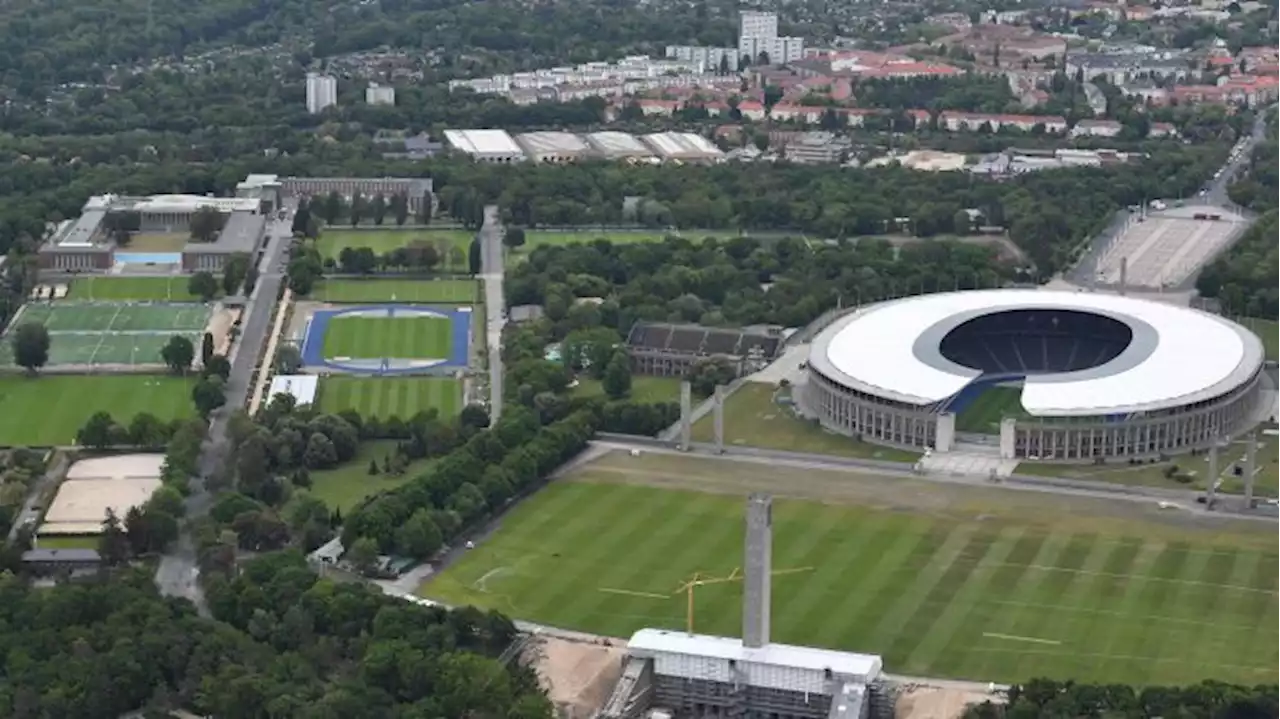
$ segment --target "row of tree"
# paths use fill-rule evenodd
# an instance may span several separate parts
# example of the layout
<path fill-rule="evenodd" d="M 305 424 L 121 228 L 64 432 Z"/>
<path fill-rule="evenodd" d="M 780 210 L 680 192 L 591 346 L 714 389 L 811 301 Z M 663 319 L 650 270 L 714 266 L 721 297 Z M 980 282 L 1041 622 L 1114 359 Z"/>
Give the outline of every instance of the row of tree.
<path fill-rule="evenodd" d="M 1124 685 L 1097 685 L 1041 679 L 1010 687 L 1007 703 L 984 702 L 967 708 L 963 719 L 1077 719 L 1088 717 L 1115 719 L 1149 719 L 1158 717 L 1188 719 L 1260 719 L 1277 716 L 1280 706 L 1277 702 L 1277 684 L 1247 687 L 1212 681 L 1181 687 L 1152 686 L 1140 688 Z"/>
<path fill-rule="evenodd" d="M 410 218 L 410 202 L 406 193 L 397 193 L 388 197 L 382 193 L 376 193 L 369 199 L 358 191 L 348 198 L 335 191 L 321 197 L 300 199 L 292 221 L 292 232 L 296 235 L 311 235 L 313 217 L 320 219 L 330 226 L 335 226 L 344 220 L 354 227 L 369 219 L 376 226 L 382 226 L 390 215 L 396 226 L 403 226 Z M 433 206 L 430 194 L 420 198 L 418 217 L 414 218 L 421 224 L 431 223 Z"/>
<path fill-rule="evenodd" d="M 171 712 L 244 719 L 284 716 L 323 719 L 383 719 L 387 717 L 456 716 L 550 719 L 554 711 L 522 657 L 506 663 L 498 660 L 517 635 L 511 621 L 500 615 L 468 608 L 453 612 L 417 606 L 357 583 L 338 584 L 317 578 L 296 551 L 248 559 L 234 578 L 211 578 L 207 594 L 214 619 L 200 618 L 191 604 L 159 596 L 150 569 L 122 569 L 95 581 L 36 589 L 17 576 L 0 572 L 0 645 L 12 648 L 0 679 L 0 715 L 17 719 L 43 717 L 119 717 L 144 709 L 147 716 L 169 716 Z"/>

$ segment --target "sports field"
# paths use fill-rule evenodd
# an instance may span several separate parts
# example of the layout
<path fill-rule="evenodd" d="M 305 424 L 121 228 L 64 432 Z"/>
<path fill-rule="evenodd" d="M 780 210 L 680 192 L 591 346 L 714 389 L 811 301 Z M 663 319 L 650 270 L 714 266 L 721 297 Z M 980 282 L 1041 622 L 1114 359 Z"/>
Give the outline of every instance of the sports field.
<path fill-rule="evenodd" d="M 383 302 L 445 304 L 471 304 L 479 301 L 479 284 L 472 280 L 392 280 L 380 279 L 338 280 L 331 279 L 317 282 L 308 299 L 333 303 L 370 303 Z"/>
<path fill-rule="evenodd" d="M 73 445 L 77 433 L 91 415 L 99 411 L 109 412 L 117 421 L 126 424 L 139 412 L 148 412 L 165 421 L 195 414 L 190 394 L 195 380 L 166 376 L 125 375 L 49 375 L 41 377 L 0 376 L 0 445 L 15 446 Z"/>
<path fill-rule="evenodd" d="M 159 352 L 173 335 L 183 335 L 197 344 L 211 314 L 209 307 L 202 304 L 148 304 L 53 302 L 26 304 L 12 326 L 33 322 L 44 324 L 50 333 L 49 365 L 163 364 Z M 0 365 L 13 365 L 12 348 L 6 337 L 0 339 Z"/>
<path fill-rule="evenodd" d="M 826 471 L 648 453 L 638 458 L 614 453 L 541 491 L 502 519 L 500 529 L 419 591 L 426 597 L 500 610 L 517 618 L 622 637 L 643 626 L 683 628 L 686 618 L 682 584 L 699 572 L 702 579 L 731 577 L 742 564 L 744 493 L 765 490 L 797 496 L 774 504 L 773 637 L 778 641 L 880 653 L 891 673 L 1015 682 L 1038 676 L 1124 684 L 1187 683 L 1212 678 L 1249 684 L 1273 681 L 1277 659 L 1277 556 L 1274 525 L 1175 517 L 1142 503 L 1109 501 Z M 694 627 L 701 633 L 739 635 L 741 583 L 726 580 L 696 589 Z"/>
<path fill-rule="evenodd" d="M 411 242 L 422 241 L 435 245 L 441 257 L 439 268 L 457 271 L 467 269 L 466 254 L 475 233 L 463 230 L 406 230 L 392 228 L 387 229 L 361 230 L 325 228 L 316 242 L 316 248 L 322 257 L 337 258 L 343 248 L 354 248 L 367 247 L 380 255 L 408 246 Z M 455 266 L 451 259 L 454 247 L 462 251 L 460 267 Z"/>
<path fill-rule="evenodd" d="M 999 434 L 1001 420 L 1006 417 L 1027 417 L 1026 412 L 1022 408 L 1020 401 L 1022 389 L 1017 387 L 994 386 L 986 389 L 963 408 L 956 418 L 956 430 L 962 432 L 993 434 Z"/>
<path fill-rule="evenodd" d="M 77 278 L 69 284 L 68 300 L 131 301 L 154 300 L 180 302 L 193 302 L 198 299 L 187 291 L 189 278 L 182 276 L 174 277 L 93 277 Z"/>
<path fill-rule="evenodd" d="M 461 385 L 457 380 L 437 377 L 372 377 L 330 376 L 322 380 L 320 388 L 320 407 L 323 412 L 334 413 L 349 409 L 354 410 L 363 417 L 377 416 L 384 419 L 394 416 L 407 420 L 419 412 L 433 408 L 438 410 L 442 418 L 454 417 L 461 409 Z"/>
<path fill-rule="evenodd" d="M 451 319 L 444 317 L 410 316 L 400 317 L 368 317 L 339 315 L 330 320 L 324 339 L 324 357 L 358 359 L 376 358 L 427 359 L 447 358 L 451 357 L 452 337 Z"/>

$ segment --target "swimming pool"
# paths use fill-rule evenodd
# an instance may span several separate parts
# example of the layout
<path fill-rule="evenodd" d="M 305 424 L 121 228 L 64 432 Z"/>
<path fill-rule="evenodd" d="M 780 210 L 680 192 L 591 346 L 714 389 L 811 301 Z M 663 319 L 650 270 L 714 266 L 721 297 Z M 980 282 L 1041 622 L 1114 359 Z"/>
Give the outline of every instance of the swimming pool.
<path fill-rule="evenodd" d="M 181 253 L 163 252 L 116 252 L 113 257 L 117 263 L 126 264 L 181 264 Z"/>

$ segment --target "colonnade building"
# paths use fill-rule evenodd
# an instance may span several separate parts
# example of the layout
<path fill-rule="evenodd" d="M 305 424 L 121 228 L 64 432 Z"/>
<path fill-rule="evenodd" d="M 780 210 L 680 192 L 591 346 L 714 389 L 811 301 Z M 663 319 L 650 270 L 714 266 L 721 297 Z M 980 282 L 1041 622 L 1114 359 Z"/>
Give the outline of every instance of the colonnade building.
<path fill-rule="evenodd" d="M 1114 295 L 1026 290 L 998 290 L 935 294 L 882 303 L 851 311 L 822 330 L 811 345 L 806 379 L 795 393 L 801 411 L 830 429 L 865 441 L 947 453 L 963 443 L 997 444 L 1003 459 L 1087 462 L 1161 457 L 1205 448 L 1253 428 L 1266 412 L 1260 403 L 1269 382 L 1263 371 L 1265 356 L 1261 339 L 1240 325 L 1217 316 L 1177 306 Z"/>

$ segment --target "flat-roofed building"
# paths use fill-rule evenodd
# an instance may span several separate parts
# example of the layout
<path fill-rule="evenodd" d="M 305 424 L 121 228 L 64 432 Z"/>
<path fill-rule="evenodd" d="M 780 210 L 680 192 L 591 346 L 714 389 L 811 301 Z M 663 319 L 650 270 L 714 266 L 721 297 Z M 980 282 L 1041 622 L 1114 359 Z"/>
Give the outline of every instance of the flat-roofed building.
<path fill-rule="evenodd" d="M 433 201 L 433 181 L 429 178 L 378 177 L 370 178 L 342 177 L 281 177 L 271 174 L 253 174 L 237 185 L 237 197 L 258 197 L 268 211 L 280 206 L 285 197 L 320 197 L 335 192 L 348 199 L 359 193 L 367 198 L 380 194 L 387 198 L 398 195 L 405 195 L 410 213 L 418 213 L 424 202 Z"/>
<path fill-rule="evenodd" d="M 653 151 L 637 138 L 631 134 L 614 131 L 603 131 L 589 134 L 585 136 L 588 143 L 598 155 L 607 159 L 649 159 L 654 157 Z"/>
<path fill-rule="evenodd" d="M 641 139 L 660 157 L 666 161 L 695 162 L 716 162 L 724 159 L 724 153 L 707 139 L 694 133 L 672 132 L 646 134 Z"/>
<path fill-rule="evenodd" d="M 314 404 L 318 389 L 318 375 L 278 375 L 272 378 L 268 396 L 270 400 L 281 394 L 292 396 L 298 408 Z"/>
<path fill-rule="evenodd" d="M 485 130 L 445 130 L 445 141 L 451 149 L 466 154 L 476 161 L 500 164 L 509 164 L 526 160 L 525 153 L 509 134 L 502 130 L 483 129 Z"/>
<path fill-rule="evenodd" d="M 580 160 L 590 154 L 590 146 L 579 136 L 566 132 L 544 131 L 519 134 L 515 139 L 518 145 L 523 148 L 528 158 L 535 162 L 560 164 Z"/>
<path fill-rule="evenodd" d="M 263 238 L 267 219 L 266 215 L 255 212 L 232 212 L 228 217 L 223 227 L 213 242 L 198 242 L 193 239 L 186 244 L 182 253 L 182 268 L 190 272 L 206 271 L 217 272 L 222 270 L 230 256 L 237 253 L 252 254 L 256 251 Z"/>

